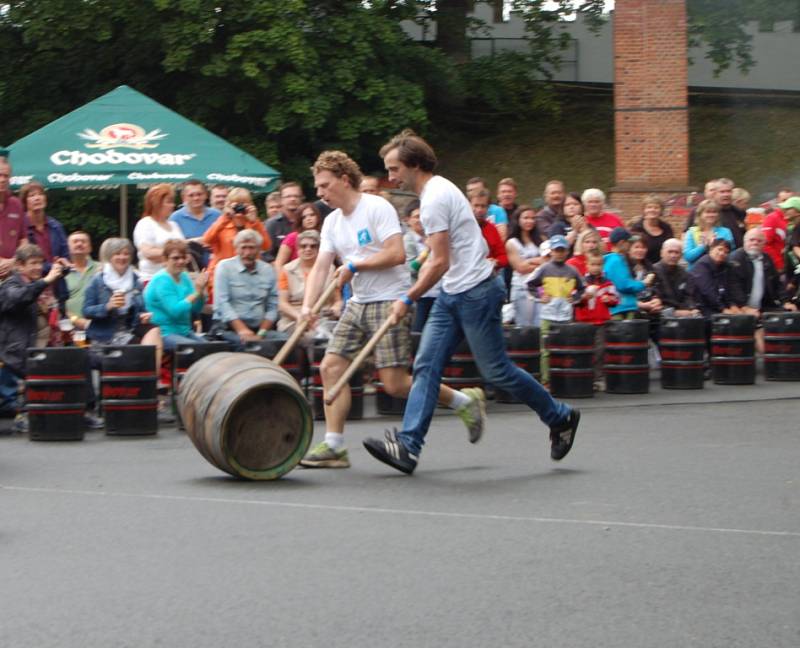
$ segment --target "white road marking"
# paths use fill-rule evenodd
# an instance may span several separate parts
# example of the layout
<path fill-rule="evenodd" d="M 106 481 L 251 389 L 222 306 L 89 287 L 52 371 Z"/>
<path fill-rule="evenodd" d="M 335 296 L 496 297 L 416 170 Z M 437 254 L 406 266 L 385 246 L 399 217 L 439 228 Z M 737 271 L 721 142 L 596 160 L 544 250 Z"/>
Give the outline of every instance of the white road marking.
<path fill-rule="evenodd" d="M 269 500 L 238 499 L 156 494 L 45 488 L 0 485 L 0 490 L 17 492 L 141 499 L 203 503 L 251 505 L 281 508 L 344 512 L 369 513 L 461 519 L 577 525 L 682 531 L 800 538 L 800 532 L 680 525 L 602 520 L 545 517 L 433 511 L 371 507 L 281 502 Z"/>

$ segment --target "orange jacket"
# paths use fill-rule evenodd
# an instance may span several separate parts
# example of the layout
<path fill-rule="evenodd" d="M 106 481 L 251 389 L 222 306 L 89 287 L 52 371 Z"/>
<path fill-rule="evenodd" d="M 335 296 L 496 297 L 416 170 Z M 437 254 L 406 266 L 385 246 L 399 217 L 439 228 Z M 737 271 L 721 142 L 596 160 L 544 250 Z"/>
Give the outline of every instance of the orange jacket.
<path fill-rule="evenodd" d="M 208 289 L 210 302 L 212 298 L 214 273 L 217 263 L 222 260 L 235 256 L 236 252 L 233 241 L 237 233 L 242 229 L 252 229 L 258 232 L 263 239 L 262 250 L 269 250 L 271 246 L 271 240 L 259 218 L 252 222 L 243 218 L 244 224 L 243 228 L 237 226 L 234 219 L 221 215 L 203 235 L 203 241 L 211 247 L 212 257 L 208 267 L 209 280 Z"/>

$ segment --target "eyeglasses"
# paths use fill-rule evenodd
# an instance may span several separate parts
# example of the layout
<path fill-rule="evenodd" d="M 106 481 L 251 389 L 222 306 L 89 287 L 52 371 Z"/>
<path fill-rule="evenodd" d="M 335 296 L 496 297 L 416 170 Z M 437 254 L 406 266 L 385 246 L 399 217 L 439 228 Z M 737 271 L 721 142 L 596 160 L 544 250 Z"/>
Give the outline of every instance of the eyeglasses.
<path fill-rule="evenodd" d="M 186 259 L 186 255 L 179 255 L 181 256 L 175 255 L 171 255 L 173 256 L 168 257 L 168 260 L 173 261 L 181 261 Z"/>

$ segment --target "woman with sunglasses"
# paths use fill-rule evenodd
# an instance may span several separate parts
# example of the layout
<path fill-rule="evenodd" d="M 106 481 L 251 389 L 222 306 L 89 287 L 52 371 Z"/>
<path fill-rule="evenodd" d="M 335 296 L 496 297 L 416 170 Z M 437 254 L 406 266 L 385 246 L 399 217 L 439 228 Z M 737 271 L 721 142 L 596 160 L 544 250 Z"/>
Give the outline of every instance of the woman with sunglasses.
<path fill-rule="evenodd" d="M 171 350 L 181 343 L 203 342 L 205 339 L 195 334 L 192 328 L 192 321 L 195 316 L 199 315 L 205 302 L 204 292 L 208 282 L 208 273 L 200 272 L 193 280 L 185 270 L 188 260 L 188 245 L 185 240 L 170 239 L 163 246 L 165 268 L 156 273 L 145 289 L 144 295 L 146 310 L 152 314 L 151 322 L 161 329 L 164 349 Z"/>

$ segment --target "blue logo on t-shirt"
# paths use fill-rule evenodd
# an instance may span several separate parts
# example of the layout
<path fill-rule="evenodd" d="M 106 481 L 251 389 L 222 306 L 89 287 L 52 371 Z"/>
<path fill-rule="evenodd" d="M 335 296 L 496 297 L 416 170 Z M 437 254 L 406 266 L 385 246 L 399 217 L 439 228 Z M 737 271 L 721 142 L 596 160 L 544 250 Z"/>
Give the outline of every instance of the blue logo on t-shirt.
<path fill-rule="evenodd" d="M 369 230 L 365 228 L 357 232 L 358 242 L 360 246 L 364 246 L 372 242 L 372 239 L 370 235 Z"/>

